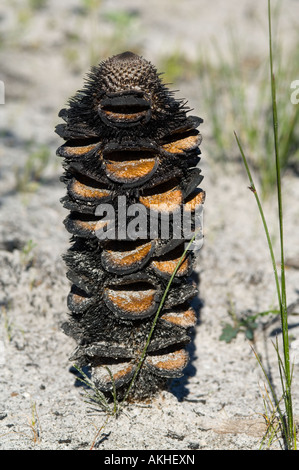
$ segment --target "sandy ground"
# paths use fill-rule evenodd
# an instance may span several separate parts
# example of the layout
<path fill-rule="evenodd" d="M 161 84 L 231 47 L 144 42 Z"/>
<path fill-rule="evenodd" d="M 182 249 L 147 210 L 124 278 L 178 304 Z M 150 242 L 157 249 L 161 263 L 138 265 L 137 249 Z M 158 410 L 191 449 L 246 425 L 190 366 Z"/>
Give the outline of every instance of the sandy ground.
<path fill-rule="evenodd" d="M 1 79 L 5 84 L 5 105 L 0 105 L 1 142 L 0 193 L 0 284 L 0 449 L 88 449 L 92 446 L 99 450 L 169 450 L 258 449 L 266 428 L 263 413 L 264 377 L 251 348 L 252 344 L 242 332 L 229 344 L 219 339 L 225 322 L 230 322 L 229 309 L 233 307 L 237 314 L 267 310 L 276 304 L 275 285 L 267 245 L 253 196 L 249 190 L 243 166 L 230 165 L 218 168 L 203 141 L 202 171 L 205 177 L 202 186 L 207 193 L 204 219 L 205 243 L 198 257 L 197 269 L 200 291 L 200 318 L 190 348 L 191 360 L 184 377 L 174 382 L 171 388 L 149 404 L 128 406 L 119 417 L 110 419 L 100 433 L 107 416 L 85 402 L 83 390 L 77 382 L 68 358 L 74 347 L 74 342 L 60 331 L 60 323 L 66 319 L 66 298 L 69 288 L 61 256 L 68 248 L 69 238 L 62 222 L 66 214 L 59 201 L 65 191 L 59 180 L 61 165 L 54 152 L 61 143 L 53 130 L 58 121 L 57 113 L 75 91 L 82 86 L 82 76 L 89 69 L 90 19 L 82 13 L 82 2 L 49 0 L 46 6 L 28 15 L 25 2 L 3 1 L 0 8 L 1 48 Z M 240 48 L 267 56 L 267 1 L 248 0 L 223 2 L 219 0 L 155 1 L 102 1 L 98 36 L 100 59 L 105 58 L 106 51 L 117 45 L 121 51 L 131 46 L 154 63 L 178 44 L 192 59 L 199 45 L 208 51 L 215 36 L 225 45 L 227 27 L 235 26 L 240 36 Z M 264 317 L 255 332 L 254 344 L 279 396 L 280 384 L 276 354 L 272 343 L 276 335 L 281 344 L 280 321 Z M 289 173 L 284 180 L 286 257 L 298 261 L 299 188 L 298 179 Z M 17 174 L 22 175 L 28 154 L 41 145 L 48 146 L 53 156 L 42 175 L 42 183 L 32 192 L 16 191 Z M 291 43 L 299 12 L 299 1 L 285 0 L 280 26 L 281 40 Z M 199 97 L 200 82 L 180 83 L 180 96 L 186 96 L 197 114 L 204 118 L 203 137 L 209 140 L 209 112 L 203 113 Z M 120 38 L 115 36 L 115 24 L 105 19 L 104 12 L 118 12 L 127 9 L 138 19 L 136 28 Z M 299 271 L 291 266 L 287 271 L 288 304 L 298 301 Z M 272 233 L 277 234 L 275 198 L 271 198 L 264 206 Z M 299 417 L 299 359 L 294 365 L 294 414 Z M 290 315 L 291 338 L 294 349 L 299 339 L 298 316 Z M 283 448 L 281 442 L 275 442 L 273 448 Z"/>

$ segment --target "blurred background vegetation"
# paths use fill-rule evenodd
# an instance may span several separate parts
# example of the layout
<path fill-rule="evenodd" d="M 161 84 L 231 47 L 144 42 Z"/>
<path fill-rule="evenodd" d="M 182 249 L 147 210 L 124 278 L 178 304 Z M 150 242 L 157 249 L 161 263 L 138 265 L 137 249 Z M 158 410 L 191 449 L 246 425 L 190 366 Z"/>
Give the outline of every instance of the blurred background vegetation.
<path fill-rule="evenodd" d="M 18 81 L 19 77 L 12 77 L 9 60 L 17 62 L 22 77 L 22 68 L 26 68 L 30 83 L 30 68 L 32 59 L 32 74 L 38 75 L 38 67 L 35 63 L 35 58 L 41 56 L 42 64 L 46 66 L 49 59 L 49 82 L 52 78 L 53 68 L 62 68 L 54 76 L 64 82 L 69 81 L 69 94 L 64 95 L 65 100 L 82 85 L 82 78 L 90 66 L 109 56 L 128 49 L 143 55 L 154 62 L 160 72 L 164 72 L 163 80 L 167 83 L 173 83 L 172 88 L 190 90 L 188 97 L 191 105 L 196 107 L 196 113 L 203 117 L 206 125 L 204 147 L 212 159 L 212 164 L 227 169 L 229 164 L 239 164 L 240 158 L 233 133 L 237 131 L 250 158 L 253 168 L 257 168 L 263 196 L 271 194 L 276 178 L 273 157 L 273 142 L 271 130 L 271 106 L 269 78 L 268 50 L 263 55 L 253 50 L 251 56 L 244 52 L 237 28 L 227 28 L 225 41 L 215 33 L 215 37 L 208 49 L 203 40 L 199 41 L 194 54 L 188 55 L 178 40 L 164 50 L 156 49 L 154 60 L 146 56 L 146 45 L 141 39 L 144 26 L 138 8 L 128 7 L 128 2 L 117 3 L 100 0 L 76 0 L 63 5 L 56 0 L 2 0 L 0 11 L 0 54 L 3 66 L 0 78 L 5 82 L 8 95 L 6 101 L 8 108 L 11 101 L 18 102 L 25 88 L 32 103 L 35 85 L 42 93 L 66 93 L 67 87 L 58 82 L 49 84 L 45 72 L 40 76 L 34 76 L 30 85 L 18 83 L 14 90 L 10 91 L 10 80 Z M 278 93 L 279 130 L 282 170 L 299 174 L 299 106 L 294 106 L 290 100 L 290 83 L 299 77 L 299 38 L 287 49 L 282 45 L 276 33 L 275 52 L 275 62 Z M 36 141 L 30 135 L 26 141 L 27 159 L 20 167 L 26 169 L 23 173 L 18 166 L 14 169 L 16 180 L 15 188 L 19 191 L 33 190 L 43 176 L 43 169 L 54 162 L 45 146 L 52 144 L 52 123 L 58 122 L 57 114 L 59 103 L 54 100 L 51 109 L 51 100 L 47 97 L 44 101 L 49 101 L 52 121 L 45 121 L 50 142 Z M 10 114 L 10 122 L 1 122 L 1 132 L 8 143 L 12 141 L 12 128 L 19 123 Z M 283 3 L 277 0 L 273 20 L 278 29 L 280 18 L 283 14 Z M 177 0 L 173 0 L 173 8 L 177 7 Z M 23 106 L 30 110 L 30 102 Z M 20 113 L 20 109 L 16 107 L 14 113 Z M 27 90 L 31 86 L 31 94 Z"/>

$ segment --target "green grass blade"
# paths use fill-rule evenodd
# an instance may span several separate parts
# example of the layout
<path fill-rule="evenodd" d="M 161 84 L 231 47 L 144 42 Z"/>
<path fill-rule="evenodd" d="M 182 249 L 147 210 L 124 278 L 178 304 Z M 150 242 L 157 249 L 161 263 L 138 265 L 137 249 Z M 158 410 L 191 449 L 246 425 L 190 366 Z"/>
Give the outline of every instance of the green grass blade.
<path fill-rule="evenodd" d="M 272 241 L 270 235 L 263 209 L 256 187 L 254 183 L 244 151 L 240 141 L 235 131 L 234 133 L 237 143 L 243 160 L 250 184 L 249 188 L 253 193 L 255 197 L 258 207 L 260 215 L 262 220 L 263 226 L 266 236 L 271 258 L 274 273 L 276 288 L 278 299 L 278 305 L 281 306 L 281 297 L 280 286 L 277 268 L 273 247 Z"/>
<path fill-rule="evenodd" d="M 288 322 L 286 292 L 285 267 L 284 254 L 284 241 L 283 218 L 282 190 L 281 187 L 281 176 L 280 157 L 278 139 L 278 120 L 277 111 L 276 86 L 273 63 L 272 27 L 271 18 L 271 0 L 268 0 L 268 12 L 269 34 L 270 75 L 271 81 L 272 106 L 273 124 L 274 146 L 275 151 L 276 173 L 277 194 L 278 202 L 279 229 L 280 239 L 280 249 L 281 259 L 280 263 L 281 267 L 281 301 L 280 306 L 283 342 L 284 362 L 285 385 L 286 389 L 285 397 L 285 401 L 288 423 L 288 438 L 290 439 L 294 429 L 291 389 L 291 376 L 289 350 Z"/>
<path fill-rule="evenodd" d="M 136 370 L 127 390 L 125 395 L 121 403 L 121 406 L 125 402 L 128 396 L 142 365 L 145 358 L 148 347 L 153 333 L 161 311 L 174 278 L 184 259 L 188 251 L 198 235 L 198 230 L 192 238 L 185 249 L 176 266 L 172 274 L 164 292 L 156 313 L 148 336 L 143 350 Z"/>
<path fill-rule="evenodd" d="M 257 361 L 261 368 L 266 380 L 273 397 L 277 411 L 279 415 L 281 423 L 284 428 L 284 433 L 287 434 L 287 430 L 285 427 L 285 422 L 284 418 L 283 413 L 280 407 L 280 402 L 278 399 L 274 389 L 266 371 L 259 356 L 252 346 L 252 348 L 253 352 L 257 360 Z"/>
<path fill-rule="evenodd" d="M 285 271 L 284 248 L 283 211 L 281 181 L 281 167 L 278 131 L 278 121 L 276 91 L 276 86 L 273 63 L 272 25 L 271 22 L 271 0 L 268 0 L 269 45 L 270 69 L 271 94 L 272 100 L 272 118 L 274 145 L 277 195 L 278 203 L 278 213 L 280 244 L 281 266 L 281 281 L 279 281 L 272 244 L 262 206 L 254 184 L 248 164 L 240 140 L 235 132 L 236 141 L 239 147 L 246 171 L 251 185 L 250 188 L 254 194 L 262 220 L 268 243 L 273 267 L 277 292 L 282 330 L 283 346 L 283 360 L 277 346 L 276 353 L 277 351 L 279 369 L 282 385 L 284 402 L 286 413 L 286 423 L 280 410 L 279 411 L 280 416 L 288 449 L 296 449 L 296 432 L 293 415 L 291 388 L 292 375 L 290 367 L 289 347 L 288 324 Z M 271 386 L 271 393 L 275 392 Z M 260 365 L 263 366 L 259 360 Z"/>

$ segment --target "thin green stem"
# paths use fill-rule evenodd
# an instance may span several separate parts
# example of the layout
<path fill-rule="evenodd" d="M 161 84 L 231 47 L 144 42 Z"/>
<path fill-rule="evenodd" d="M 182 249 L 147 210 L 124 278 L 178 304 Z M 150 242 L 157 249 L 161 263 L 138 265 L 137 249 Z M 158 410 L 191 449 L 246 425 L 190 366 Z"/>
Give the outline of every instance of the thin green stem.
<path fill-rule="evenodd" d="M 274 399 L 275 405 L 280 418 L 280 421 L 286 435 L 287 431 L 285 427 L 285 423 L 284 421 L 283 414 L 280 407 L 278 398 L 277 397 L 274 389 L 269 378 L 260 358 L 256 351 L 255 351 L 253 347 L 252 348 L 253 352 L 258 362 L 267 381 L 270 390 Z"/>
<path fill-rule="evenodd" d="M 234 134 L 243 160 L 250 184 L 250 189 L 254 194 L 262 221 L 267 240 L 271 258 L 274 274 L 275 280 L 278 299 L 278 305 L 281 306 L 281 297 L 280 286 L 277 268 L 273 247 L 268 227 L 262 206 L 261 202 L 254 183 L 249 166 L 240 141 L 235 131 Z"/>
<path fill-rule="evenodd" d="M 294 428 L 291 389 L 291 375 L 289 351 L 288 320 L 287 311 L 286 288 L 285 272 L 284 251 L 283 211 L 281 181 L 280 157 L 278 141 L 278 120 L 277 111 L 276 88 L 275 77 L 273 69 L 273 58 L 272 35 L 271 8 L 271 0 L 268 0 L 268 12 L 269 34 L 270 71 L 271 77 L 272 106 L 273 122 L 274 144 L 275 151 L 276 169 L 277 192 L 278 202 L 279 225 L 280 241 L 281 265 L 281 299 L 280 308 L 282 329 L 284 357 L 284 368 L 286 384 L 285 402 L 288 421 L 288 436 L 289 440 L 293 434 Z"/>
<path fill-rule="evenodd" d="M 296 449 L 296 431 L 293 417 L 293 413 L 291 389 L 292 375 L 290 367 L 288 325 L 286 289 L 284 250 L 283 213 L 281 182 L 281 176 L 280 157 L 278 139 L 278 121 L 275 76 L 273 70 L 273 57 L 272 36 L 271 13 L 271 0 L 268 0 L 269 43 L 271 89 L 272 99 L 272 108 L 273 130 L 276 171 L 276 179 L 278 206 L 279 233 L 280 237 L 281 273 L 281 283 L 279 281 L 271 239 L 261 204 L 247 162 L 243 149 L 236 133 L 235 135 L 242 157 L 251 186 L 250 189 L 254 194 L 262 220 L 268 243 L 273 267 L 277 292 L 282 330 L 283 346 L 283 363 L 277 348 L 277 352 L 279 363 L 279 370 L 281 376 L 286 415 L 286 427 L 283 419 L 281 419 L 288 448 Z"/>
<path fill-rule="evenodd" d="M 293 417 L 291 395 L 291 380 L 289 356 L 288 331 L 287 318 L 287 309 L 284 316 L 283 309 L 282 291 L 285 290 L 285 284 L 281 286 L 279 280 L 273 247 L 268 227 L 260 199 L 257 192 L 241 143 L 235 131 L 234 133 L 244 164 L 250 184 L 250 189 L 254 194 L 262 221 L 267 240 L 274 272 L 279 308 L 282 326 L 284 345 L 284 362 L 285 389 L 284 398 L 286 411 L 288 422 L 288 426 L 284 429 L 287 442 L 289 447 L 291 447 L 290 443 L 293 442 L 293 446 L 296 447 L 296 438 L 292 440 L 292 432 L 295 436 L 295 427 L 293 421 Z M 275 395 L 273 395 L 276 402 L 277 402 Z M 285 340 L 285 336 L 287 336 L 287 341 Z M 270 392 L 273 392 L 272 387 Z M 281 416 L 279 409 L 278 410 Z"/>
<path fill-rule="evenodd" d="M 121 405 L 124 403 L 128 396 L 137 376 L 145 358 L 148 347 L 153 333 L 161 311 L 163 307 L 165 301 L 170 287 L 176 274 L 182 263 L 185 257 L 187 252 L 196 238 L 198 232 L 196 232 L 188 244 L 178 262 L 172 274 L 165 290 L 162 297 L 155 316 L 148 336 L 143 350 L 138 364 L 136 370 L 125 395 L 121 403 Z"/>

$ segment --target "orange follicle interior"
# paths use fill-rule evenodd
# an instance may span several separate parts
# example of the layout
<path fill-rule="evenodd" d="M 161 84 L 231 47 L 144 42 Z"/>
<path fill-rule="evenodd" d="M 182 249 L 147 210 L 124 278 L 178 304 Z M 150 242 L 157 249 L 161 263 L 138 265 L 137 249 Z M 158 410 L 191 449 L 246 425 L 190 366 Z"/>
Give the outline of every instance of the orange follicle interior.
<path fill-rule="evenodd" d="M 193 308 L 189 308 L 188 310 L 181 312 L 172 312 L 166 313 L 161 316 L 161 320 L 162 319 L 176 325 L 180 326 L 184 328 L 188 328 L 194 326 L 196 323 L 196 314 Z"/>
<path fill-rule="evenodd" d="M 95 148 L 97 144 L 96 142 L 95 144 L 91 144 L 86 146 L 65 146 L 64 149 L 64 153 L 66 156 L 79 155 L 83 155 L 89 152 Z"/>
<path fill-rule="evenodd" d="M 182 370 L 185 366 L 187 362 L 188 358 L 188 353 L 183 349 L 166 354 L 155 356 L 148 357 L 148 361 L 156 368 L 162 371 L 169 371 Z"/>
<path fill-rule="evenodd" d="M 156 158 L 150 158 L 148 159 L 141 159 L 138 161 L 134 160 L 122 161 L 110 161 L 106 162 L 106 170 L 108 177 L 112 178 L 119 182 L 128 182 L 137 180 L 151 174 L 154 170 L 156 165 Z"/>
<path fill-rule="evenodd" d="M 158 270 L 163 273 L 170 275 L 172 275 L 180 259 L 180 257 L 179 257 L 175 259 L 163 260 L 156 260 L 152 261 L 152 265 Z M 186 256 L 180 265 L 180 266 L 176 273 L 177 276 L 184 275 L 185 275 L 188 270 L 189 264 L 189 260 Z"/>
<path fill-rule="evenodd" d="M 148 196 L 141 196 L 139 200 L 144 205 L 148 208 L 161 212 L 172 212 L 176 210 L 181 205 L 183 201 L 183 197 L 181 189 L 172 189 L 162 193 L 155 194 Z"/>
<path fill-rule="evenodd" d="M 205 197 L 205 192 L 200 190 L 195 190 L 186 200 L 184 206 L 184 210 L 190 212 L 195 210 L 197 206 L 201 205 L 204 203 Z"/>
<path fill-rule="evenodd" d="M 111 191 L 105 189 L 95 188 L 91 186 L 84 184 L 77 180 L 74 180 L 71 185 L 70 190 L 78 197 L 91 199 L 92 198 L 101 199 L 101 198 L 109 196 L 111 193 Z"/>
<path fill-rule="evenodd" d="M 136 315 L 137 317 L 152 309 L 152 308 L 155 303 L 156 289 L 150 288 L 148 286 L 142 288 L 142 286 L 138 287 L 138 283 L 136 283 L 136 286 L 132 286 L 122 287 L 122 289 L 113 288 L 109 287 L 104 289 L 104 294 L 109 301 L 116 307 L 121 311 L 128 313 L 132 315 Z"/>
<path fill-rule="evenodd" d="M 179 139 L 173 142 L 169 142 L 169 143 L 163 145 L 162 148 L 166 151 L 170 153 L 183 153 L 194 148 L 198 145 L 199 138 L 198 135 L 193 135 L 180 139 Z"/>
<path fill-rule="evenodd" d="M 114 250 L 112 244 L 112 248 L 105 251 L 105 255 L 108 262 L 114 266 L 125 267 L 129 267 L 135 264 L 140 262 L 150 253 L 152 246 L 152 242 L 148 242 L 150 243 L 143 244 L 139 246 L 132 250 L 118 249 Z"/>

